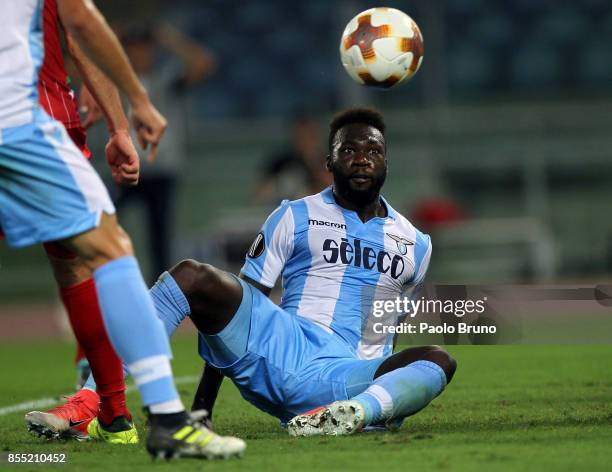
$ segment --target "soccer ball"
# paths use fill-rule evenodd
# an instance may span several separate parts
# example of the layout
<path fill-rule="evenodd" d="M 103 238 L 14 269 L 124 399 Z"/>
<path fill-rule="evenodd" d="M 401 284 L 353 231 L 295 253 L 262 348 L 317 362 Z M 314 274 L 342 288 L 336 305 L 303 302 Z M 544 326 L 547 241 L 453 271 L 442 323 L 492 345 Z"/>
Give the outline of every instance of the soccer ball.
<path fill-rule="evenodd" d="M 417 25 L 408 15 L 396 9 L 379 7 L 366 10 L 353 18 L 348 24 L 343 32 L 339 48 L 342 64 L 352 79 L 363 85 L 388 88 L 409 80 L 418 70 L 423 60 L 424 50 L 422 35 Z"/>

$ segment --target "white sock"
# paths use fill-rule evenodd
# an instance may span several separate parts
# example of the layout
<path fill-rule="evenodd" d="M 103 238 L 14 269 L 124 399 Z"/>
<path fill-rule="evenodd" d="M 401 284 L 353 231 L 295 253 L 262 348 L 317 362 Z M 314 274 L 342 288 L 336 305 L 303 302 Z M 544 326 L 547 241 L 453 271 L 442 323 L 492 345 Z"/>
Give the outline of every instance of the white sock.
<path fill-rule="evenodd" d="M 185 407 L 180 399 L 176 399 L 168 401 L 152 404 L 148 406 L 149 410 L 151 414 L 166 414 L 177 413 L 183 411 L 185 411 Z"/>

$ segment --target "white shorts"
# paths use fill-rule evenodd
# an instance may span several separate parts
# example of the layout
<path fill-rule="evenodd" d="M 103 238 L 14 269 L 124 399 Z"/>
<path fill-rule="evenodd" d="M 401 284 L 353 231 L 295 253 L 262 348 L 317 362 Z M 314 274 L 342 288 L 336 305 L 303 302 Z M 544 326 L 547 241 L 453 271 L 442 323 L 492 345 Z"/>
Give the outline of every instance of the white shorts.
<path fill-rule="evenodd" d="M 87 231 L 98 226 L 102 213 L 114 214 L 115 209 L 107 190 L 95 170 L 71 140 L 63 125 L 41 111 L 37 111 L 35 121 L 24 125 L 0 130 L 0 229 L 4 234 L 10 247 L 22 247 L 43 242 L 61 240 Z"/>

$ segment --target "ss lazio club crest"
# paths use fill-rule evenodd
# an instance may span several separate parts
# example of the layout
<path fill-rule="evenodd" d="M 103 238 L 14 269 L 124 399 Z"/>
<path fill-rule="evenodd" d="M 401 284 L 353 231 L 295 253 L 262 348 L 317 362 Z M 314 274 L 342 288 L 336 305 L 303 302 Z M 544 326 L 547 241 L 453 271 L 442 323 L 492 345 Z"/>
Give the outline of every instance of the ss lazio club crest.
<path fill-rule="evenodd" d="M 413 242 L 399 236 L 394 235 L 389 233 L 386 233 L 390 238 L 396 242 L 398 250 L 402 255 L 406 255 L 406 254 L 408 250 L 408 246 L 411 246 L 415 244 Z"/>

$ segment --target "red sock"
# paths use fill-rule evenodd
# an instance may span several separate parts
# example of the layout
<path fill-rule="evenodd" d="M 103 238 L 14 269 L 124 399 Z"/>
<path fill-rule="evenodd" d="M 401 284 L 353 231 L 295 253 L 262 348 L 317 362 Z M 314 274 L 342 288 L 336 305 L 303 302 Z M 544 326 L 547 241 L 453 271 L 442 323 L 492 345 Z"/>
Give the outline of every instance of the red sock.
<path fill-rule="evenodd" d="M 75 357 L 75 365 L 78 365 L 79 362 L 86 357 L 84 352 L 83 349 L 79 343 L 77 343 L 77 349 Z"/>
<path fill-rule="evenodd" d="M 89 362 L 96 384 L 101 403 L 100 407 L 99 420 L 104 424 L 110 424 L 116 416 L 126 416 L 131 419 L 129 412 L 126 405 L 124 376 L 122 362 L 115 352 L 110 342 L 105 329 L 98 301 L 94 280 L 89 279 L 79 284 L 66 288 L 60 288 L 60 294 L 68 313 L 75 335 Z"/>

